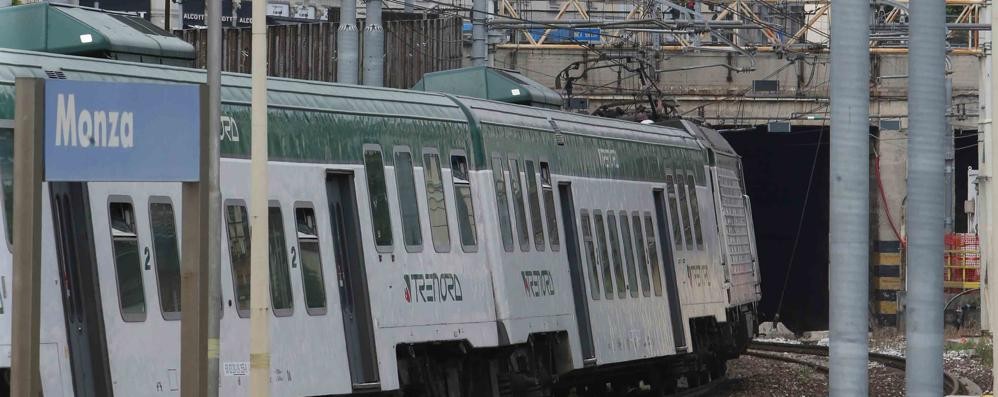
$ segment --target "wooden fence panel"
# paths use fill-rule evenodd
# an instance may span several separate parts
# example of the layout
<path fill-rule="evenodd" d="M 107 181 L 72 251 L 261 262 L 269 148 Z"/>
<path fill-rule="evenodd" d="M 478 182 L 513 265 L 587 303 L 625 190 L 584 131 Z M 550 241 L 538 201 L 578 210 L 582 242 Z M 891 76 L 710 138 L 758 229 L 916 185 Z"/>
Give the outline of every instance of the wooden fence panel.
<path fill-rule="evenodd" d="M 427 18 L 425 19 L 389 20 L 384 22 L 385 38 L 385 86 L 396 88 L 410 88 L 426 73 L 462 67 L 462 20 L 458 18 Z M 337 36 L 337 24 L 330 21 L 304 24 L 284 25 L 273 25 L 268 28 L 268 74 L 276 77 L 333 82 L 336 78 Z M 251 28 L 223 28 L 222 68 L 225 72 L 250 73 Z M 180 30 L 180 37 L 194 46 L 196 50 L 195 68 L 205 68 L 207 32 L 202 29 Z M 362 18 L 358 22 L 361 50 L 363 47 Z M 361 77 L 363 72 L 362 65 L 358 65 Z M 364 54 L 359 54 L 361 61 Z"/>

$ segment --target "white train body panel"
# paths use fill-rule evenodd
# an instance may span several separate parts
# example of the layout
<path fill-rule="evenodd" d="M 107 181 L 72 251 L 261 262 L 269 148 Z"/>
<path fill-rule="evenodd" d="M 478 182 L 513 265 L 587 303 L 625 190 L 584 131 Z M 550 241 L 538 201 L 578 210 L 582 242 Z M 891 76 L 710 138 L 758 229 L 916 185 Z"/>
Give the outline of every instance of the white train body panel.
<path fill-rule="evenodd" d="M 760 300 L 760 280 L 749 201 L 744 192 L 739 160 L 732 150 L 715 156 L 718 137 L 676 128 L 648 126 L 478 100 L 420 93 L 420 103 L 440 112 L 433 120 L 466 128 L 470 137 L 439 155 L 449 249 L 436 248 L 427 181 L 422 155 L 439 147 L 408 147 L 418 141 L 374 144 L 386 159 L 410 150 L 420 244 L 407 246 L 413 213 L 407 214 L 396 162 L 383 161 L 384 198 L 390 225 L 376 225 L 379 195 L 371 190 L 367 166 L 354 154 L 342 160 L 269 162 L 268 206 L 280 210 L 280 228 L 270 231 L 283 233 L 283 250 L 270 253 L 280 275 L 271 277 L 270 355 L 272 396 L 340 395 L 367 389 L 389 391 L 404 387 L 420 347 L 443 345 L 479 352 L 501 366 L 545 341 L 556 341 L 559 362 L 550 374 L 559 375 L 611 364 L 618 366 L 697 353 L 695 321 L 729 322 Z M 179 290 L 161 277 L 157 229 L 151 204 L 169 204 L 177 236 L 183 233 L 181 183 L 92 183 L 83 185 L 78 207 L 60 207 L 68 184 L 44 184 L 42 209 L 41 370 L 45 396 L 71 396 L 101 366 L 106 364 L 110 391 L 117 396 L 179 396 L 181 370 L 179 313 L 163 304 L 179 297 Z M 252 180 L 249 161 L 235 156 L 221 159 L 221 261 L 220 396 L 245 396 L 249 391 L 249 319 L 239 306 L 247 300 L 248 274 L 233 247 L 243 248 L 241 222 L 229 223 L 229 208 L 248 207 Z M 562 141 L 549 157 L 498 150 L 501 132 L 481 133 L 485 114 L 499 120 L 515 113 L 522 128 L 546 139 L 563 134 L 598 144 L 572 148 L 582 165 L 560 164 Z M 0 372 L 11 366 L 12 257 L 9 245 L 0 251 Z M 285 81 L 287 93 L 298 89 L 309 101 L 342 97 L 359 103 L 366 93 L 388 97 L 416 93 Z M 80 64 L 78 74 L 91 80 L 104 61 L 0 51 L 21 64 Z M 165 69 L 176 82 L 194 83 L 204 76 L 196 71 L 111 62 L 131 81 L 142 81 Z M 620 171 L 629 154 L 595 146 L 638 147 L 658 165 L 641 168 L 638 178 Z M 492 150 L 500 161 L 533 161 L 535 172 L 501 170 L 507 208 L 501 208 Z M 302 238 L 317 243 L 321 284 L 303 262 Z M 305 109 L 277 103 L 271 110 L 361 116 L 349 109 Z M 469 189 L 474 216 L 458 218 L 458 184 Z M 85 232 L 65 239 L 65 220 L 86 217 Z M 228 96 L 248 92 L 243 76 L 227 76 Z M 474 245 L 465 245 L 460 224 L 471 217 L 475 231 Z M 500 226 L 504 209 L 510 220 L 512 249 L 507 245 Z M 315 228 L 303 233 L 299 209 L 309 209 Z M 403 128 L 421 128 L 422 114 L 397 122 Z M 378 246 L 380 227 L 391 227 L 390 247 Z M 520 225 L 513 205 L 518 191 L 527 220 Z M 307 295 L 320 285 L 325 298 L 317 308 Z M 60 259 L 64 252 L 82 255 L 92 245 L 92 258 Z M 467 161 L 468 174 L 457 172 L 452 155 Z M 79 289 L 93 288 L 91 299 L 73 295 Z M 459 107 L 469 119 L 450 119 Z M 0 130 L 13 128 L 12 121 L 0 119 Z M 359 363 L 358 352 L 370 352 L 367 363 Z M 81 357 L 92 357 L 94 365 L 80 365 Z M 666 175 L 690 181 L 666 182 Z M 92 285 L 74 281 L 94 277 Z"/>

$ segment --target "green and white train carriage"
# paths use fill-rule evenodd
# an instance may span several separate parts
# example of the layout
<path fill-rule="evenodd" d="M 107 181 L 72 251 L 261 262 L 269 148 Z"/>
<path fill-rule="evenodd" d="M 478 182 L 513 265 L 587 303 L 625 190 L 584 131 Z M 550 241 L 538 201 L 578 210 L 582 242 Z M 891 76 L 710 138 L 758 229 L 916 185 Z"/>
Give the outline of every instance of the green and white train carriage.
<path fill-rule="evenodd" d="M 634 368 L 649 368 L 679 357 L 729 354 L 738 346 L 717 336 L 741 340 L 751 323 L 759 275 L 756 267 L 731 284 L 732 243 L 719 233 L 731 218 L 718 207 L 719 200 L 742 209 L 748 234 L 752 234 L 744 196 L 718 195 L 718 173 L 740 180 L 737 156 L 726 147 L 734 163 L 719 163 L 706 132 L 633 123 L 449 95 L 277 79 L 269 80 L 271 341 L 272 394 L 286 396 L 338 395 L 360 392 L 401 390 L 413 395 L 543 394 L 595 369 L 626 368 L 628 373 L 588 381 L 625 385 L 636 381 Z M 177 395 L 179 384 L 179 183 L 46 183 L 43 217 L 42 376 L 46 396 Z M 248 386 L 249 228 L 245 211 L 249 193 L 249 77 L 226 74 L 223 78 L 222 160 L 223 232 L 222 262 L 221 395 L 244 395 Z M 0 50 L 0 174 L 5 234 L 10 240 L 13 80 L 22 76 L 102 81 L 193 84 L 203 82 L 203 71 L 8 50 Z M 0 353 L 10 346 L 11 254 L 0 249 Z M 752 288 L 752 294 L 730 294 L 733 288 Z M 0 354 L 0 368 L 10 368 L 8 355 Z"/>

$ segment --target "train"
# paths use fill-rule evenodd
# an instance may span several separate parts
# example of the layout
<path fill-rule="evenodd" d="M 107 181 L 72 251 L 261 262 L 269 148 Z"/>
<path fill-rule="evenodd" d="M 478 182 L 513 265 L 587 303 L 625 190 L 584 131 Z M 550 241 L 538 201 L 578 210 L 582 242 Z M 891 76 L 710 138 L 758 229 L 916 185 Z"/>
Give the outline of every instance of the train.
<path fill-rule="evenodd" d="M 717 131 L 686 121 L 646 124 L 448 94 L 272 78 L 268 80 L 270 332 L 271 396 L 392 395 L 417 396 L 604 396 L 640 389 L 664 394 L 723 376 L 726 361 L 738 355 L 755 332 L 761 280 L 751 212 L 740 157 Z M 44 396 L 177 396 L 180 388 L 180 183 L 47 182 L 43 184 L 40 365 Z M 249 227 L 250 77 L 227 73 L 222 76 L 221 181 L 222 208 L 219 396 L 243 396 L 249 387 Z M 12 240 L 15 77 L 168 84 L 201 84 L 206 80 L 204 70 L 23 51 L 0 49 L 0 231 L 8 248 L 0 251 L 0 385 L 9 381 L 12 289 Z"/>

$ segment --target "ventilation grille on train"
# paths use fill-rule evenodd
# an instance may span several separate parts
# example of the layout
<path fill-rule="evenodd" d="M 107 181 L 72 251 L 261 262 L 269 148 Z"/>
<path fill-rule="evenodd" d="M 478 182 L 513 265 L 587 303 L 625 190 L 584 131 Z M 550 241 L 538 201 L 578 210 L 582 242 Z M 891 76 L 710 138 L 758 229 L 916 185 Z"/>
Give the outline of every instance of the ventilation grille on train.
<path fill-rule="evenodd" d="M 45 72 L 49 79 L 58 79 L 63 80 L 67 79 L 66 75 L 60 70 L 45 70 Z"/>

